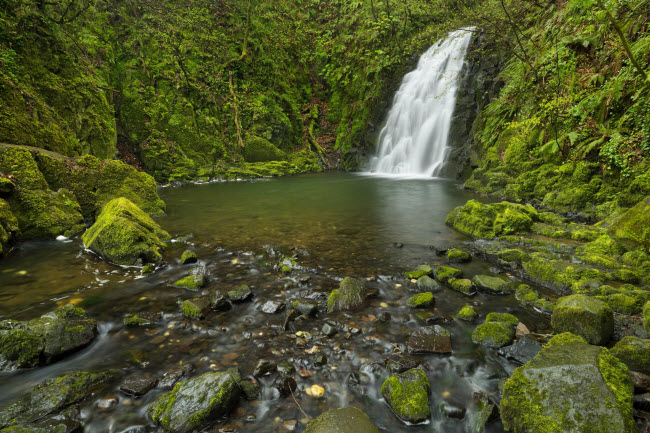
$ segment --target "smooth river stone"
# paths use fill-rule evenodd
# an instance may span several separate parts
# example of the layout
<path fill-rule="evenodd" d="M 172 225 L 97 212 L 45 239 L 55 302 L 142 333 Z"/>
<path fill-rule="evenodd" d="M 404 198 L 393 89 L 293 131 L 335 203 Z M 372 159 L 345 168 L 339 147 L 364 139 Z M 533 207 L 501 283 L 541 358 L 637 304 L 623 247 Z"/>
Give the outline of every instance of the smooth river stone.
<path fill-rule="evenodd" d="M 440 325 L 435 325 L 433 326 L 419 328 L 410 335 L 407 342 L 407 352 L 414 354 L 437 354 L 452 353 L 451 337 L 449 332 Z"/>

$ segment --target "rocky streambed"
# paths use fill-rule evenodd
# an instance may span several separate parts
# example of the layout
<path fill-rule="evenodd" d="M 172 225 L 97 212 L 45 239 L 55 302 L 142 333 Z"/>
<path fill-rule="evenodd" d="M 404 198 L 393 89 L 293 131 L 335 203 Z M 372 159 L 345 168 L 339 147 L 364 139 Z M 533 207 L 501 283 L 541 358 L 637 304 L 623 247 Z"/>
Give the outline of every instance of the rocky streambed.
<path fill-rule="evenodd" d="M 640 308 L 626 314 L 611 306 L 611 295 L 643 296 L 642 282 L 631 288 L 612 281 L 612 294 L 577 293 L 569 298 L 531 273 L 529 263 L 543 247 L 546 254 L 564 254 L 554 260 L 576 257 L 589 241 L 553 238 L 517 228 L 518 238 L 476 239 L 462 236 L 442 224 L 450 209 L 463 203 L 450 201 L 436 209 L 400 208 L 397 212 L 417 211 L 421 217 L 395 231 L 385 224 L 386 214 L 358 199 L 366 214 L 352 208 L 336 211 L 336 223 L 317 204 L 323 196 L 297 202 L 307 209 L 294 208 L 295 216 L 267 209 L 268 200 L 279 202 L 296 186 L 281 180 L 255 185 L 264 192 L 256 197 L 231 195 L 232 201 L 212 201 L 212 192 L 198 188 L 170 190 L 166 197 L 169 217 L 157 220 L 173 237 L 163 254 L 166 263 L 147 269 L 112 266 L 79 248 L 79 243 L 25 245 L 44 260 L 24 270 L 18 257 L 5 263 L 5 288 L 0 333 L 4 358 L 0 389 L 0 431 L 98 431 L 121 432 L 171 431 L 330 432 L 333 425 L 361 432 L 467 432 L 532 431 L 530 426 L 541 426 L 539 431 L 642 431 L 647 426 L 648 346 Z M 355 192 L 345 177 L 326 187 L 347 190 L 344 200 L 367 193 L 367 188 Z M 416 183 L 401 185 L 426 197 L 430 185 Z M 203 194 L 205 214 L 186 208 L 197 204 L 194 194 Z M 263 237 L 276 230 L 288 230 L 271 244 Z M 32 303 L 15 287 L 34 289 Z M 304 198 L 316 194 L 314 183 L 304 191 Z M 229 185 L 210 185 L 219 196 Z M 58 269 L 66 261 L 71 269 L 67 276 Z M 488 212 L 496 220 L 502 208 Z M 553 239 L 556 249 L 545 248 Z"/>

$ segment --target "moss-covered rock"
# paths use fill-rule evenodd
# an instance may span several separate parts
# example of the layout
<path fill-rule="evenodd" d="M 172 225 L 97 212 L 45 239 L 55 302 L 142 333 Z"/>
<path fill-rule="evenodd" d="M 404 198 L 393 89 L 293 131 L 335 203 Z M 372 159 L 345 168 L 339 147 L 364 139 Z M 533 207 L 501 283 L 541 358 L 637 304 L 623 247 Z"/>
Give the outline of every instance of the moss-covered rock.
<path fill-rule="evenodd" d="M 422 370 L 415 368 L 386 379 L 381 388 L 382 394 L 389 405 L 398 418 L 410 424 L 417 424 L 427 421 L 431 415 L 429 400 L 430 388 L 430 384 L 426 375 Z"/>
<path fill-rule="evenodd" d="M 622 339 L 611 349 L 611 353 L 628 366 L 630 370 L 642 373 L 648 375 L 650 374 L 650 340 L 631 336 L 627 336 Z"/>
<path fill-rule="evenodd" d="M 113 263 L 124 265 L 134 265 L 139 263 L 156 262 L 162 258 L 160 251 L 164 246 L 164 242 L 170 239 L 170 235 L 152 220 L 150 216 L 140 209 L 126 198 L 117 198 L 106 204 L 96 221 L 82 236 L 86 248 L 94 251 Z"/>
<path fill-rule="evenodd" d="M 5 320 L 0 323 L 0 356 L 4 362 L 9 363 L 9 366 L 15 366 L 19 368 L 26 368 L 33 367 L 39 364 L 44 344 L 42 336 L 29 329 L 26 323 L 17 321 Z"/>
<path fill-rule="evenodd" d="M 369 417 L 360 410 L 350 406 L 349 408 L 333 409 L 323 413 L 313 420 L 309 422 L 304 433 L 379 433 L 379 430 Z"/>
<path fill-rule="evenodd" d="M 555 337 L 527 364 L 517 369 L 505 385 L 501 402 L 501 416 L 505 429 L 514 433 L 533 432 L 546 433 L 567 432 L 614 432 L 631 433 L 636 431 L 632 413 L 633 386 L 626 367 L 604 348 L 590 345 L 570 334 L 562 334 Z"/>
<path fill-rule="evenodd" d="M 422 292 L 424 293 L 419 293 L 410 297 L 407 301 L 407 305 L 412 308 L 429 308 L 435 306 L 435 298 L 433 294 L 429 292 Z"/>
<path fill-rule="evenodd" d="M 206 282 L 206 277 L 202 274 L 191 274 L 178 280 L 174 284 L 174 286 L 184 288 L 189 290 L 196 291 L 205 286 Z"/>
<path fill-rule="evenodd" d="M 486 321 L 486 322 L 476 327 L 472 334 L 472 340 L 474 343 L 489 347 L 496 348 L 502 347 L 512 343 L 515 337 L 515 325 L 502 321 Z"/>
<path fill-rule="evenodd" d="M 208 297 L 200 297 L 186 300 L 185 300 L 180 304 L 180 308 L 183 315 L 188 318 L 198 320 L 204 318 L 206 314 L 210 311 L 210 303 Z"/>
<path fill-rule="evenodd" d="M 572 263 L 565 260 L 549 258 L 543 253 L 538 252 L 533 254 L 531 260 L 523 264 L 524 271 L 529 279 L 543 286 L 561 293 L 579 292 L 583 290 L 595 289 L 603 284 L 609 277 L 608 273 L 586 266 Z"/>
<path fill-rule="evenodd" d="M 247 285 L 243 284 L 235 287 L 235 288 L 227 292 L 228 298 L 234 303 L 240 303 L 248 301 L 254 296 L 251 290 Z"/>
<path fill-rule="evenodd" d="M 617 241 L 623 245 L 629 250 L 632 250 L 641 247 L 650 252 L 650 196 L 649 196 L 630 209 L 611 224 L 608 229 L 608 234 Z"/>
<path fill-rule="evenodd" d="M 329 313 L 340 310 L 344 310 L 355 309 L 361 306 L 365 300 L 365 291 L 363 283 L 360 281 L 351 277 L 345 277 L 341 282 L 338 289 L 332 290 L 328 299 L 327 306 L 327 312 Z"/>
<path fill-rule="evenodd" d="M 428 275 L 425 275 L 418 278 L 417 283 L 418 288 L 422 290 L 433 290 L 440 289 L 440 285 L 432 278 Z"/>
<path fill-rule="evenodd" d="M 538 293 L 529 286 L 525 284 L 520 284 L 516 290 L 515 294 L 515 298 L 519 301 L 522 306 L 532 308 L 540 312 L 551 315 L 555 307 L 555 304 L 547 299 L 540 297 Z"/>
<path fill-rule="evenodd" d="M 650 334 L 650 301 L 649 301 L 647 302 L 646 302 L 643 308 L 642 315 L 643 313 L 643 322 L 645 330 Z"/>
<path fill-rule="evenodd" d="M 560 333 L 569 332 L 583 337 L 589 344 L 602 345 L 608 342 L 612 334 L 614 327 L 614 321 L 612 309 L 605 303 L 595 298 L 584 295 L 572 295 L 560 299 L 554 309 L 551 321 L 552 326 L 556 333 Z"/>
<path fill-rule="evenodd" d="M 0 198 L 0 254 L 6 253 L 14 242 L 18 234 L 19 230 L 18 221 L 11 211 L 9 204 Z"/>
<path fill-rule="evenodd" d="M 471 261 L 471 255 L 464 251 L 454 248 L 453 248 L 448 251 L 447 255 L 447 259 L 449 263 L 466 263 Z"/>
<path fill-rule="evenodd" d="M 287 159 L 286 153 L 276 147 L 266 139 L 259 137 L 251 137 L 246 142 L 243 152 L 243 156 L 246 162 L 250 163 L 274 161 L 283 161 Z"/>
<path fill-rule="evenodd" d="M 494 294 L 509 294 L 513 293 L 515 289 L 513 284 L 509 281 L 498 277 L 485 275 L 475 275 L 472 280 L 479 290 Z"/>
<path fill-rule="evenodd" d="M 452 278 L 462 278 L 463 274 L 462 270 L 456 268 L 445 266 L 439 266 L 435 268 L 435 278 L 444 283 L 446 283 Z"/>
<path fill-rule="evenodd" d="M 525 262 L 529 261 L 531 258 L 529 254 L 519 249 L 505 249 L 498 252 L 497 257 L 501 260 L 507 262 L 513 262 L 517 263 L 521 265 Z"/>
<path fill-rule="evenodd" d="M 476 294 L 476 286 L 472 281 L 468 279 L 463 279 L 451 278 L 446 281 L 452 289 L 461 293 L 468 296 L 472 296 Z"/>
<path fill-rule="evenodd" d="M 458 311 L 454 317 L 457 319 L 472 322 L 474 321 L 478 314 L 476 310 L 473 306 L 466 304 Z"/>
<path fill-rule="evenodd" d="M 182 253 L 180 261 L 181 264 L 190 264 L 195 263 L 199 260 L 195 252 L 191 250 L 186 250 Z"/>
<path fill-rule="evenodd" d="M 161 396 L 150 405 L 148 412 L 154 422 L 162 427 L 164 431 L 174 433 L 188 433 L 200 428 L 204 428 L 224 415 L 230 412 L 240 397 L 239 374 L 232 369 L 225 372 L 206 373 L 190 379 L 177 383 L 171 391 Z"/>
<path fill-rule="evenodd" d="M 538 220 L 538 212 L 530 205 L 522 205 L 506 202 L 491 204 L 483 204 L 474 200 L 470 200 L 464 205 L 453 209 L 446 218 L 446 222 L 460 232 L 478 238 L 486 238 L 490 239 L 500 235 L 523 233 L 530 231 L 534 220 Z"/>
<path fill-rule="evenodd" d="M 131 314 L 124 318 L 123 323 L 125 326 L 134 327 L 151 327 L 156 325 L 161 316 L 160 312 L 140 312 Z"/>
<path fill-rule="evenodd" d="M 417 270 L 405 272 L 405 276 L 410 279 L 418 279 L 424 276 L 428 276 L 432 274 L 432 270 L 431 266 L 427 265 L 420 265 Z"/>
<path fill-rule="evenodd" d="M 605 302 L 612 308 L 612 310 L 619 313 L 631 315 L 632 314 L 637 314 L 641 312 L 642 305 L 636 297 L 629 295 L 625 293 L 617 293 L 609 295 L 605 298 Z"/>

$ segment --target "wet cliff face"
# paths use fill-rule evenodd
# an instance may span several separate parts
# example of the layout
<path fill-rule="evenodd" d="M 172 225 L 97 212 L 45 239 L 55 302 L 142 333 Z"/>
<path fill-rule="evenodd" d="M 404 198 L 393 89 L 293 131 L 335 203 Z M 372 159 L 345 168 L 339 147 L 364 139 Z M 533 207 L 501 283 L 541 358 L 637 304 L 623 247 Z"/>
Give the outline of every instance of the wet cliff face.
<path fill-rule="evenodd" d="M 477 32 L 473 37 L 467 50 L 466 61 L 459 78 L 460 82 L 457 94 L 457 100 L 449 132 L 448 145 L 451 150 L 440 176 L 452 178 L 464 179 L 469 177 L 472 169 L 478 167 L 478 155 L 474 149 L 473 126 L 480 112 L 492 99 L 498 95 L 503 83 L 498 77 L 504 63 L 503 57 L 495 45 L 488 40 L 483 33 Z"/>

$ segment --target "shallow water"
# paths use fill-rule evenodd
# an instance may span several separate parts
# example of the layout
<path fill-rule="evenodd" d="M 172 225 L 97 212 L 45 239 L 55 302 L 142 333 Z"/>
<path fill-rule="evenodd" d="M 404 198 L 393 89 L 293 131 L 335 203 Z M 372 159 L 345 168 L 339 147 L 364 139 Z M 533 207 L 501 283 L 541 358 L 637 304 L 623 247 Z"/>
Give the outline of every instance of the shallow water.
<path fill-rule="evenodd" d="M 113 266 L 84 251 L 79 240 L 28 243 L 0 263 L 0 318 L 31 319 L 69 301 L 82 305 L 100 324 L 100 337 L 85 349 L 51 366 L 0 374 L 0 407 L 27 393 L 36 383 L 61 373 L 114 367 L 122 369 L 124 377 L 136 372 L 158 376 L 179 363 L 195 363 L 195 374 L 237 366 L 245 377 L 251 374 L 258 359 L 289 360 L 298 368 L 315 372 L 313 378 L 298 378 L 297 398 L 279 398 L 271 386 L 275 376 L 262 378 L 263 399 L 242 403 L 225 423 L 243 432 L 276 432 L 281 421 L 296 418 L 301 432 L 308 417 L 314 417 L 329 408 L 353 405 L 363 409 L 385 432 L 465 432 L 472 416 L 472 393 L 477 387 L 496 394 L 498 382 L 516 367 L 490 351 L 485 351 L 470 342 L 473 325 L 449 319 L 466 302 L 477 306 L 483 318 L 489 311 L 510 311 L 534 331 L 548 328 L 546 318 L 520 308 L 512 296 L 477 295 L 471 299 L 446 289 L 436 294 L 436 313 L 448 319 L 442 325 L 452 333 L 453 356 L 416 356 L 425 367 L 432 385 L 432 422 L 426 426 L 407 426 L 396 419 L 383 401 L 379 389 L 388 374 L 382 363 L 403 348 L 408 334 L 424 324 L 404 303 L 415 287 L 399 273 L 422 263 L 437 264 L 445 263 L 429 246 L 459 245 L 468 240 L 443 224 L 449 209 L 475 197 L 449 181 L 413 179 L 401 180 L 346 174 L 330 173 L 259 181 L 220 183 L 165 189 L 160 192 L 168 207 L 168 215 L 157 220 L 177 241 L 164 253 L 168 266 L 142 279 L 138 270 Z M 244 282 L 255 292 L 254 302 L 236 305 L 230 312 L 214 313 L 199 322 L 182 318 L 176 302 L 198 294 L 170 286 L 192 268 L 178 265 L 178 257 L 190 243 L 210 272 L 212 281 L 205 290 L 227 290 Z M 285 302 L 306 295 L 324 297 L 346 275 L 362 278 L 378 295 L 359 311 L 317 316 L 286 333 L 281 327 L 285 313 L 265 314 L 258 310 L 269 299 Z M 146 406 L 164 391 L 157 389 L 137 400 L 118 393 L 116 384 L 101 395 L 119 395 L 120 403 L 114 411 L 99 412 L 92 401 L 85 403 L 86 432 L 120 432 L 133 425 L 147 425 Z M 140 311 L 161 311 L 164 316 L 156 328 L 124 328 L 121 323 L 125 314 Z M 294 255 L 303 268 L 286 277 L 273 269 L 277 250 Z M 464 420 L 447 419 L 439 409 L 443 398 L 468 410 Z M 488 272 L 489 265 L 476 258 L 471 264 L 461 265 L 467 276 Z M 313 398 L 300 391 L 315 383 L 326 389 L 323 398 Z M 341 329 L 330 339 L 318 332 L 327 319 Z M 316 349 L 327 356 L 327 365 L 315 366 Z M 302 342 L 296 338 L 295 331 L 309 331 L 313 337 Z M 384 312 L 392 316 L 386 323 L 377 319 Z M 360 380 L 358 385 L 350 385 L 351 374 Z M 499 422 L 488 431 L 502 431 Z"/>

